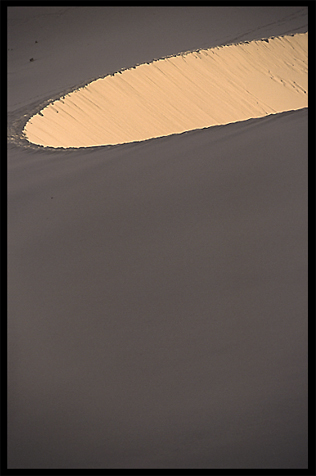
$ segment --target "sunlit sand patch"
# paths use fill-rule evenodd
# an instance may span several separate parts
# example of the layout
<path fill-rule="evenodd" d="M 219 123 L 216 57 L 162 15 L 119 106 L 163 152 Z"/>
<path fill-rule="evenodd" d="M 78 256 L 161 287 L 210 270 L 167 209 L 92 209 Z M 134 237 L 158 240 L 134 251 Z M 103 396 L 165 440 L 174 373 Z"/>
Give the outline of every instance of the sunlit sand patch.
<path fill-rule="evenodd" d="M 53 147 L 86 147 L 127 143 L 240 121 L 307 107 L 308 73 L 308 34 L 304 33 L 200 50 L 158 60 L 98 79 L 50 104 L 28 121 L 24 129 L 24 134 L 28 141 L 39 145 Z"/>

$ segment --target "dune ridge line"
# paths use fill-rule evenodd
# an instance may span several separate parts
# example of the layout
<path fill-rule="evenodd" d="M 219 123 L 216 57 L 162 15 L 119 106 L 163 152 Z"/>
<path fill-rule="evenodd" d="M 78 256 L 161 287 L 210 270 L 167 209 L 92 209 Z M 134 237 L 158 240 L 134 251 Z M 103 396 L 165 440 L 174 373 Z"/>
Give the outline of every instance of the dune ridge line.
<path fill-rule="evenodd" d="M 163 58 L 129 68 L 93 81 L 84 87 L 76 90 L 49 104 L 28 120 L 22 134 L 29 142 L 46 147 L 63 148 L 75 148 L 128 143 L 230 123 L 287 111 L 300 109 L 308 106 L 308 33 L 297 34 L 197 50 Z"/>

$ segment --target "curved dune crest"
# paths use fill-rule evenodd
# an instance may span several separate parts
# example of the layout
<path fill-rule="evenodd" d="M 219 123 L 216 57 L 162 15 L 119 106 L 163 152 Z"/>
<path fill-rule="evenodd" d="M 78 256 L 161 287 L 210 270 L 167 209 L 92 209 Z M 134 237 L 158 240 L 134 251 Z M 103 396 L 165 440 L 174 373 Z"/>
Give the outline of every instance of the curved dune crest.
<path fill-rule="evenodd" d="M 221 125 L 276 113 L 307 107 L 308 69 L 308 33 L 304 33 L 201 50 L 153 61 L 94 81 L 87 85 L 50 104 L 28 121 L 23 131 L 27 140 L 35 144 L 51 147 L 87 147 L 128 143 L 217 125 Z"/>

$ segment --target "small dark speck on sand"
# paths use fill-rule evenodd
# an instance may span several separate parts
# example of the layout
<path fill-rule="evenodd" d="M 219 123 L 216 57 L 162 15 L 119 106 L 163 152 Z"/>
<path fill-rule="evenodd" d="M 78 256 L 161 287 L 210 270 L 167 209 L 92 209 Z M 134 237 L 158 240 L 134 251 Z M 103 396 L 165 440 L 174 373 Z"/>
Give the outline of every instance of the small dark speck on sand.
<path fill-rule="evenodd" d="M 38 43 L 37 39 L 36 41 L 35 39 L 35 43 Z"/>
<path fill-rule="evenodd" d="M 269 43 L 269 40 L 268 39 L 264 39 L 265 42 Z"/>
<path fill-rule="evenodd" d="M 54 197 L 51 197 L 52 200 Z"/>
<path fill-rule="evenodd" d="M 34 60 L 34 58 L 30 58 L 30 60 L 28 61 L 33 62 Z"/>

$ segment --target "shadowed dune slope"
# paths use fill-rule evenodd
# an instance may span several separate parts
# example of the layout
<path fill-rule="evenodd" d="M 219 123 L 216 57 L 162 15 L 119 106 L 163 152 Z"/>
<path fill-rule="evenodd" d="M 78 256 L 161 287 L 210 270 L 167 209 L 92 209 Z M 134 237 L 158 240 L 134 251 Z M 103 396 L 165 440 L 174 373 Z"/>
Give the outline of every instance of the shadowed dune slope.
<path fill-rule="evenodd" d="M 307 113 L 305 109 L 118 147 L 70 150 L 39 149 L 21 157 L 17 148 L 9 150 L 16 166 L 10 169 L 9 236 L 9 350 L 10 394 L 9 461 L 11 468 L 129 468 L 304 468 L 307 461 Z"/>
<path fill-rule="evenodd" d="M 50 104 L 29 120 L 24 129 L 27 139 L 34 144 L 53 147 L 84 147 L 134 142 L 191 130 L 235 122 L 285 111 L 307 107 L 307 60 L 308 34 L 306 33 L 195 51 L 147 63 L 94 81 L 87 86 L 77 90 Z"/>

